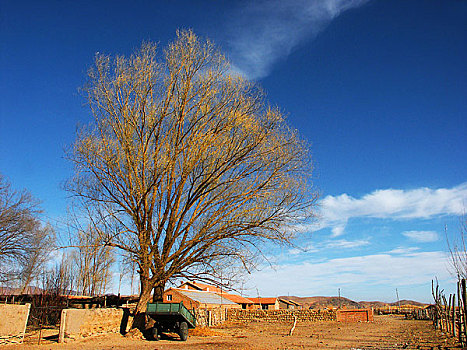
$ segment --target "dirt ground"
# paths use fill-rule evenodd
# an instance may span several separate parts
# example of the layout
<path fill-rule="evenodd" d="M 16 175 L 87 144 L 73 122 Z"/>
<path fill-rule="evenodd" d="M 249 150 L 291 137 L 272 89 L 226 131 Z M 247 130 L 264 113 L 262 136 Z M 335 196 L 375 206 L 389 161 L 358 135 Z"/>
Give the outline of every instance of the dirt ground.
<path fill-rule="evenodd" d="M 1 348 L 15 350 L 20 349 L 41 350 L 68 349 L 72 350 L 85 349 L 97 349 L 101 350 L 120 349 L 135 349 L 168 350 L 182 349 L 197 350 L 265 350 L 275 349 L 279 350 L 306 349 L 381 349 L 459 349 L 453 339 L 448 339 L 440 332 L 433 329 L 431 322 L 423 321 L 406 320 L 401 316 L 389 315 L 385 316 L 375 316 L 375 321 L 370 323 L 341 323 L 333 322 L 311 323 L 298 323 L 292 336 L 287 336 L 292 324 L 278 324 L 252 323 L 247 326 L 236 324 L 225 324 L 220 327 L 198 330 L 191 334 L 187 342 L 181 342 L 176 335 L 169 335 L 159 341 L 151 341 L 126 337 L 119 334 L 113 334 L 101 335 L 73 341 L 63 344 L 58 344 L 56 331 L 48 330 L 43 334 L 47 337 L 41 345 L 37 345 L 38 334 L 29 334 L 25 339 L 25 343 L 20 345 L 7 345 Z"/>

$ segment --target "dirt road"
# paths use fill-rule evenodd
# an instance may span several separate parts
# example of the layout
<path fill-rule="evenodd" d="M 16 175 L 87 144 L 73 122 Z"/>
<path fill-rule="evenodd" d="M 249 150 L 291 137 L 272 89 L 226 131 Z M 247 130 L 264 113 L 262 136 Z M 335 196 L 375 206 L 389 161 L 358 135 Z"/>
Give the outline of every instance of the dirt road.
<path fill-rule="evenodd" d="M 287 336 L 292 325 L 284 324 L 274 324 L 252 323 L 247 326 L 236 324 L 226 324 L 221 327 L 197 332 L 209 336 L 191 335 L 187 342 L 180 342 L 175 334 L 171 339 L 164 339 L 157 342 L 124 337 L 119 334 L 102 335 L 75 341 L 59 345 L 53 337 L 46 341 L 41 345 L 37 345 L 37 336 L 30 335 L 24 345 L 7 345 L 5 349 L 51 350 L 58 349 L 98 349 L 102 350 L 119 349 L 127 350 L 132 349 L 173 350 L 178 349 L 201 350 L 265 350 L 275 349 L 279 350 L 306 349 L 409 349 L 458 349 L 452 339 L 447 339 L 439 331 L 435 331 L 429 321 L 422 321 L 406 320 L 398 316 L 376 316 L 373 323 L 343 323 L 331 322 L 298 324 L 292 336 Z"/>

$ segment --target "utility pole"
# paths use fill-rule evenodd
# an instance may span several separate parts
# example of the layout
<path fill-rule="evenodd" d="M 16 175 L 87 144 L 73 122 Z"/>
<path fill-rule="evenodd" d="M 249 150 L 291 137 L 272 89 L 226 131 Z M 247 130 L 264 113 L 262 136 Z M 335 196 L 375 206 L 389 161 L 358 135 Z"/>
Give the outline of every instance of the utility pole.
<path fill-rule="evenodd" d="M 258 298 L 259 304 L 260 309 L 262 309 L 261 299 L 258 288 L 256 287 L 257 294 Z"/>
<path fill-rule="evenodd" d="M 396 289 L 396 295 L 398 303 L 399 311 L 400 313 L 400 301 L 397 288 Z"/>

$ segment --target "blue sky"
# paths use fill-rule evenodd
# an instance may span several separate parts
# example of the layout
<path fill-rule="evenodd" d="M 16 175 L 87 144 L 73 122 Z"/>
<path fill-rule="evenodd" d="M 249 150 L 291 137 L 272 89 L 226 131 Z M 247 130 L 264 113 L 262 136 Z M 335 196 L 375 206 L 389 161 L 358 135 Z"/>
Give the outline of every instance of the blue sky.
<path fill-rule="evenodd" d="M 229 56 L 236 71 L 261 84 L 272 104 L 277 104 L 288 116 L 289 123 L 310 143 L 314 160 L 314 183 L 321 193 L 320 218 L 317 223 L 300 227 L 301 237 L 294 247 L 269 249 L 273 269 L 268 267 L 247 277 L 245 294 L 280 295 L 335 295 L 340 287 L 343 295 L 358 300 L 368 299 L 395 300 L 395 287 L 401 297 L 429 301 L 431 279 L 436 275 L 446 289 L 453 285 L 447 262 L 444 227 L 452 237 L 458 232 L 459 216 L 465 210 L 467 199 L 466 153 L 467 147 L 467 2 L 454 0 L 396 1 L 371 0 L 205 1 L 5 1 L 0 2 L 0 170 L 18 188 L 27 188 L 43 202 L 44 216 L 62 230 L 67 206 L 67 195 L 60 186 L 71 174 L 71 165 L 64 157 L 64 148 L 73 143 L 77 124 L 90 122 L 90 113 L 78 91 L 96 52 L 112 54 L 129 54 L 145 40 L 158 41 L 162 46 L 173 39 L 177 28 L 191 28 L 199 35 L 211 38 Z"/>

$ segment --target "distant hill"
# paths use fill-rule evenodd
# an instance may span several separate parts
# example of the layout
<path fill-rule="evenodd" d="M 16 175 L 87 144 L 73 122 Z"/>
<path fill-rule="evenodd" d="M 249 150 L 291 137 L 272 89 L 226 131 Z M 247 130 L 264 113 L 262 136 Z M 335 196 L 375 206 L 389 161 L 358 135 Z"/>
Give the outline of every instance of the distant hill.
<path fill-rule="evenodd" d="M 363 307 L 368 308 L 372 307 L 375 308 L 387 306 L 398 306 L 400 302 L 400 304 L 402 306 L 407 305 L 422 306 L 420 307 L 426 306 L 429 304 L 421 303 L 416 301 L 410 300 L 399 300 L 401 301 L 399 302 L 386 303 L 378 301 L 360 301 L 359 304 Z"/>
<path fill-rule="evenodd" d="M 359 304 L 364 308 L 371 308 L 371 307 L 375 308 L 379 308 L 384 307 L 390 305 L 390 304 L 384 302 L 376 301 L 360 301 Z"/>
<path fill-rule="evenodd" d="M 321 296 L 308 297 L 286 296 L 280 296 L 279 298 L 290 300 L 294 301 L 301 304 L 305 308 L 318 309 L 322 309 L 327 307 L 331 307 L 335 308 L 339 307 L 354 308 L 375 308 L 387 306 L 395 306 L 399 305 L 399 302 L 389 303 L 382 302 L 378 301 L 363 301 L 357 302 L 347 298 L 334 296 L 329 297 Z M 401 300 L 400 305 L 405 305 L 426 306 L 427 304 L 422 303 L 410 300 Z"/>
<path fill-rule="evenodd" d="M 400 300 L 400 305 L 410 305 L 421 306 L 425 306 L 429 305 L 429 304 L 417 302 L 418 301 L 408 300 Z M 394 302 L 389 304 L 392 306 L 395 306 L 399 304 L 399 302 Z"/>
<path fill-rule="evenodd" d="M 0 295 L 19 295 L 21 294 L 22 288 L 15 288 L 3 286 L 0 286 Z M 42 294 L 46 291 L 38 287 L 34 286 L 27 286 L 23 292 L 23 294 L 33 295 L 34 294 Z"/>
<path fill-rule="evenodd" d="M 344 297 L 326 297 L 322 296 L 308 297 L 284 296 L 279 297 L 281 298 L 291 300 L 300 303 L 305 308 L 318 309 L 322 309 L 327 307 L 331 307 L 335 308 L 339 307 L 356 308 L 361 308 L 359 304 L 354 301 Z"/>

